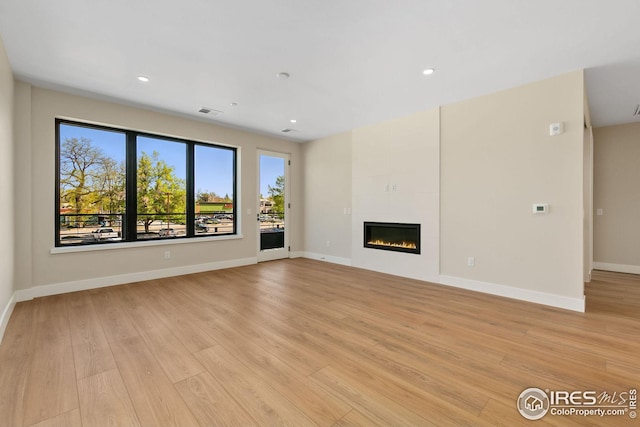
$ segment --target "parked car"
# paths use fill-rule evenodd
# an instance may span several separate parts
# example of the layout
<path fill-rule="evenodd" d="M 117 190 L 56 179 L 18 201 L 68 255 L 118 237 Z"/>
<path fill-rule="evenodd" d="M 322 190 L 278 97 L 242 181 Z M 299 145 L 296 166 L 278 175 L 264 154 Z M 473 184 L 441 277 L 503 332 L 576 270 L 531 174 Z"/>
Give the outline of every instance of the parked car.
<path fill-rule="evenodd" d="M 103 227 L 101 227 L 91 232 L 94 239 L 98 241 L 103 240 L 118 238 L 120 237 L 120 233 L 115 231 L 111 228 Z"/>
<path fill-rule="evenodd" d="M 209 227 L 204 223 L 198 222 L 195 223 L 195 228 L 196 232 L 203 232 L 205 233 L 209 231 Z"/>
<path fill-rule="evenodd" d="M 177 234 L 173 228 L 162 228 L 158 233 L 159 237 L 176 237 Z"/>

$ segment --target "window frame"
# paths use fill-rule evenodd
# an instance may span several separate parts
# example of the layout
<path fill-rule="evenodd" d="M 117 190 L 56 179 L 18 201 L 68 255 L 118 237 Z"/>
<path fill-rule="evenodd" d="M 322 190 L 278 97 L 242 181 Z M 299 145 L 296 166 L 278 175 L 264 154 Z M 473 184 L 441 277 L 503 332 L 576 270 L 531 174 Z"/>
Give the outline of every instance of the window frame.
<path fill-rule="evenodd" d="M 62 118 L 55 118 L 55 208 L 54 245 L 56 249 L 69 248 L 86 248 L 90 247 L 116 245 L 120 247 L 128 245 L 135 246 L 142 244 L 159 244 L 192 239 L 203 239 L 224 240 L 240 237 L 238 214 L 238 205 L 240 198 L 238 194 L 238 155 L 239 147 L 148 132 L 84 122 Z M 60 179 L 61 165 L 61 125 L 67 125 L 105 131 L 121 133 L 125 135 L 125 207 L 123 214 L 121 241 L 95 241 L 70 244 L 61 244 L 61 215 L 60 211 L 61 203 Z M 137 169 L 138 165 L 137 146 L 137 137 L 144 137 L 186 144 L 185 180 L 186 202 L 185 206 L 186 224 L 186 234 L 170 238 L 139 239 L 137 229 L 138 210 L 137 205 Z M 232 232 L 212 234 L 197 234 L 195 228 L 196 209 L 195 180 L 195 146 L 200 146 L 228 150 L 232 155 L 232 221 L 233 227 Z"/>

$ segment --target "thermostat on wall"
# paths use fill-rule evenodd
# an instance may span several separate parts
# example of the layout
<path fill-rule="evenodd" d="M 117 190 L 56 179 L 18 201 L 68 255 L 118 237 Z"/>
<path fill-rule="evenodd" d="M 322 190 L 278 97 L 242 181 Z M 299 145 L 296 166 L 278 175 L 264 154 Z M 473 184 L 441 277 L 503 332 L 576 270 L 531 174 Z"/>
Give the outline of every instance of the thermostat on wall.
<path fill-rule="evenodd" d="M 540 203 L 536 204 L 533 204 L 533 206 L 532 210 L 534 214 L 544 214 L 548 213 L 549 209 L 549 205 L 546 203 Z"/>

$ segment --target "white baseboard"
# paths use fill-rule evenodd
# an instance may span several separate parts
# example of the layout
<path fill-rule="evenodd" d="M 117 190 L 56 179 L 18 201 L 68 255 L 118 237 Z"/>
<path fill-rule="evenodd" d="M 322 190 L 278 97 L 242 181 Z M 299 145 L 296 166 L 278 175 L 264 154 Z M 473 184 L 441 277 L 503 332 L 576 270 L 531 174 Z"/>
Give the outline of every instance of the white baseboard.
<path fill-rule="evenodd" d="M 626 265 L 609 263 L 597 262 L 593 262 L 593 269 L 609 271 L 625 273 L 636 274 L 640 274 L 640 266 L 634 265 Z"/>
<path fill-rule="evenodd" d="M 573 298 L 518 288 L 486 282 L 449 276 L 440 275 L 435 282 L 444 285 L 515 299 L 550 306 L 580 312 L 585 312 L 585 299 Z M 334 263 L 352 267 L 351 259 L 336 257 L 310 252 L 301 251 L 291 253 L 291 258 L 301 257 Z M 420 278 L 417 280 L 426 280 Z"/>
<path fill-rule="evenodd" d="M 16 294 L 14 293 L 9 300 L 7 304 L 4 308 L 0 317 L 0 343 L 1 345 L 4 335 L 5 331 L 12 313 L 16 303 Z"/>
<path fill-rule="evenodd" d="M 346 266 L 352 266 L 351 259 L 347 258 L 338 257 L 327 255 L 309 252 L 303 251 L 292 253 L 291 257 L 294 258 L 301 257 L 306 258 L 338 264 Z"/>
<path fill-rule="evenodd" d="M 135 282 L 196 273 L 255 264 L 257 263 L 257 257 L 193 265 L 165 269 L 148 271 L 120 275 L 94 278 L 85 280 L 73 281 L 33 287 L 29 289 L 21 290 L 16 291 L 14 295 L 16 302 L 24 301 L 39 297 L 104 287 L 118 285 Z"/>
<path fill-rule="evenodd" d="M 513 287 L 451 276 L 445 276 L 441 275 L 439 282 L 441 284 L 480 292 L 510 298 L 560 308 L 580 312 L 585 312 L 585 298 L 573 298 Z"/>

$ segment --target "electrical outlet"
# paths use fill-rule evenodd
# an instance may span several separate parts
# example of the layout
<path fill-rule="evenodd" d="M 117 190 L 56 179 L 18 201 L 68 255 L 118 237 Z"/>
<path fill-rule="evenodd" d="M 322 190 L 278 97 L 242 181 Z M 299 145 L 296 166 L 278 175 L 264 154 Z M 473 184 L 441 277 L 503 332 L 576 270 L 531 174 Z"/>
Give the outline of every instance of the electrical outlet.
<path fill-rule="evenodd" d="M 167 250 L 167 251 L 164 252 L 164 258 L 166 259 L 170 259 L 171 257 L 171 252 Z"/>
<path fill-rule="evenodd" d="M 475 258 L 473 257 L 468 257 L 467 260 L 467 266 L 472 267 L 476 266 L 475 265 Z"/>
<path fill-rule="evenodd" d="M 331 245 L 331 241 L 327 240 L 326 242 L 326 246 L 328 249 Z"/>

